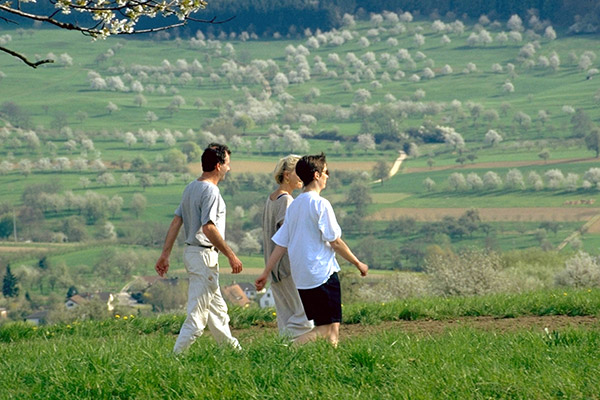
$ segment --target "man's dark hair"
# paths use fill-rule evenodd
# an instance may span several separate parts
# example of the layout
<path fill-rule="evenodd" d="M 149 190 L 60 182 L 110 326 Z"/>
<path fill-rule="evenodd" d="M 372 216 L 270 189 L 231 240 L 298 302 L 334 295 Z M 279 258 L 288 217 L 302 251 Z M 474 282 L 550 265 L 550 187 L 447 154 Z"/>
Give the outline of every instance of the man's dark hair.
<path fill-rule="evenodd" d="M 215 170 L 217 164 L 225 164 L 226 155 L 231 155 L 231 152 L 228 146 L 216 143 L 210 143 L 204 151 L 201 158 L 203 172 L 210 172 Z"/>
<path fill-rule="evenodd" d="M 314 179 L 314 173 L 316 172 L 323 173 L 324 168 L 326 163 L 326 155 L 322 153 L 318 155 L 310 155 L 304 156 L 300 159 L 296 165 L 295 171 L 298 176 L 302 181 L 305 186 L 309 185 Z"/>

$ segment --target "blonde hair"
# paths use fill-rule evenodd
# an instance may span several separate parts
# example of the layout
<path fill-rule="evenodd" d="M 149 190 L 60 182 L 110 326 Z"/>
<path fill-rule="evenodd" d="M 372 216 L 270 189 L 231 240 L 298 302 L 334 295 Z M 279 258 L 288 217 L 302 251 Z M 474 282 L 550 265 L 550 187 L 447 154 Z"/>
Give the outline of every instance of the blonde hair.
<path fill-rule="evenodd" d="M 297 163 L 301 157 L 297 155 L 292 154 L 287 156 L 280 159 L 277 164 L 273 172 L 274 180 L 279 184 L 283 184 L 284 172 L 293 172 Z"/>

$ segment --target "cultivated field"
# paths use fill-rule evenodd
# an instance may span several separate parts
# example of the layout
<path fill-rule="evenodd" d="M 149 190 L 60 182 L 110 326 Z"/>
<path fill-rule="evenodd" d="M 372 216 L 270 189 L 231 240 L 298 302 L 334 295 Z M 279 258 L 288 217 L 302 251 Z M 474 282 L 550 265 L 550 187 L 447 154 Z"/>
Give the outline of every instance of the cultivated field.
<path fill-rule="evenodd" d="M 542 221 L 552 221 L 556 222 L 567 221 L 587 221 L 593 217 L 600 214 L 600 208 L 556 208 L 542 207 L 530 208 L 524 207 L 514 208 L 509 207 L 505 208 L 482 208 L 478 209 L 481 220 L 486 222 L 509 221 L 537 222 Z M 412 217 L 419 221 L 439 221 L 448 216 L 457 218 L 464 214 L 470 208 L 387 208 L 371 214 L 370 218 L 375 221 L 387 221 L 400 218 Z"/>

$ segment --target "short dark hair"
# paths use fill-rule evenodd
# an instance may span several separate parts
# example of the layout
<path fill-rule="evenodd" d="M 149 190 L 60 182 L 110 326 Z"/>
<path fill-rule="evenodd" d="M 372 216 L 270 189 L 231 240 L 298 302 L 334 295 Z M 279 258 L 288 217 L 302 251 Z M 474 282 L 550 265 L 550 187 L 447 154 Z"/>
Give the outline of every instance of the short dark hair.
<path fill-rule="evenodd" d="M 304 156 L 300 159 L 296 165 L 296 173 L 302 181 L 305 186 L 309 185 L 314 179 L 314 173 L 316 172 L 323 173 L 324 168 L 326 163 L 326 156 L 323 152 L 318 155 L 310 155 Z"/>
<path fill-rule="evenodd" d="M 201 158 L 202 164 L 202 168 L 204 172 L 210 172 L 215 170 L 217 164 L 225 164 L 226 155 L 231 155 L 231 152 L 228 146 L 216 143 L 210 143 L 204 151 Z"/>

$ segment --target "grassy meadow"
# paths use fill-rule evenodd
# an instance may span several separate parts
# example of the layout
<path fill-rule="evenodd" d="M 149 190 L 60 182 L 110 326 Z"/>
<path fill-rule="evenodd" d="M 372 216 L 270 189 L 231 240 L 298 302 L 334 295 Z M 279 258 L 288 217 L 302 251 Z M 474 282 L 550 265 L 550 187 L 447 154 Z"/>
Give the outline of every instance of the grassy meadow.
<path fill-rule="evenodd" d="M 75 396 L 82 399 L 115 398 L 238 398 L 242 399 L 323 398 L 427 399 L 436 398 L 526 398 L 530 399 L 563 398 L 596 399 L 598 383 L 599 333 L 597 321 L 587 326 L 553 326 L 551 320 L 540 320 L 532 326 L 517 326 L 522 316 L 540 317 L 566 313 L 570 315 L 597 317 L 599 294 L 597 290 L 570 290 L 507 296 L 503 295 L 462 298 L 430 298 L 378 304 L 362 304 L 345 307 L 342 339 L 337 349 L 322 341 L 296 347 L 277 337 L 270 310 L 232 309 L 232 326 L 244 349 L 240 351 L 216 346 L 209 333 L 200 338 L 183 357 L 170 354 L 176 333 L 183 319 L 182 315 L 162 315 L 149 318 L 120 314 L 109 320 L 35 327 L 17 323 L 0 326 L 0 364 L 4 379 L 0 383 L 0 399 L 12 399 L 34 397 L 42 399 Z M 515 320 L 511 329 L 476 328 L 468 321 L 473 316 L 490 316 Z M 440 323 L 434 332 L 410 330 L 410 321 Z M 389 321 L 404 321 L 406 325 L 395 325 Z"/>

